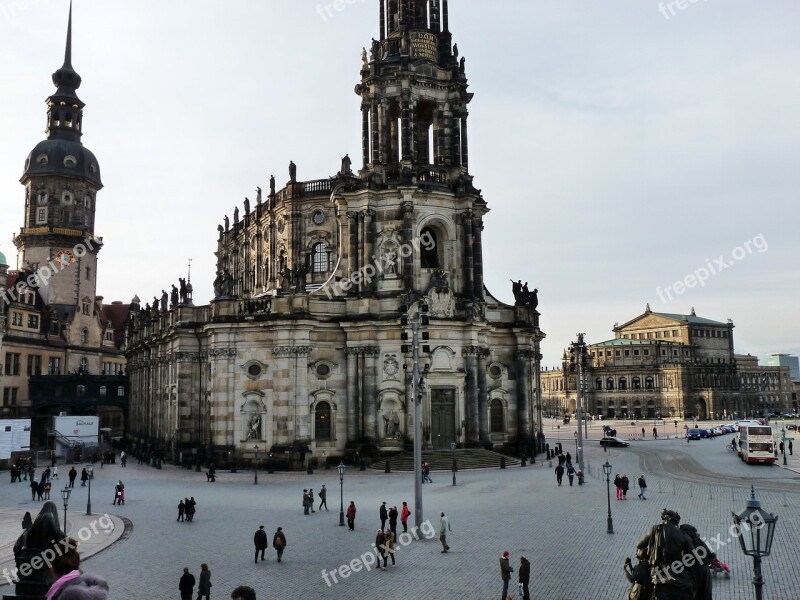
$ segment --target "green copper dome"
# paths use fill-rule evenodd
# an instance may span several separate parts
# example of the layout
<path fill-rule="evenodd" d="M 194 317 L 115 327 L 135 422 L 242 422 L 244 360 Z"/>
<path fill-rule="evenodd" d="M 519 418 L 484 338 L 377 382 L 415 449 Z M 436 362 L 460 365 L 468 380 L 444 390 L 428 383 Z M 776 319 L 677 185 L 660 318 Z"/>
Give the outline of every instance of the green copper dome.
<path fill-rule="evenodd" d="M 6 258 L 6 257 L 1 250 L 0 253 L 0 265 L 3 265 L 8 266 Z"/>

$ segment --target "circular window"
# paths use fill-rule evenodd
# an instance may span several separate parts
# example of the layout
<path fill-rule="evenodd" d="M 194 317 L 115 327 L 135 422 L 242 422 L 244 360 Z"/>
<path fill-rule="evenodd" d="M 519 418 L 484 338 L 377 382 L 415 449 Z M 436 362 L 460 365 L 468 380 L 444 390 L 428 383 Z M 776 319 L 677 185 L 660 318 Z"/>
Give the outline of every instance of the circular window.
<path fill-rule="evenodd" d="M 77 165 L 77 160 L 74 156 L 70 155 L 69 155 L 65 157 L 63 162 L 65 167 L 72 168 L 76 167 Z"/>
<path fill-rule="evenodd" d="M 36 162 L 41 165 L 47 165 L 48 163 L 48 158 L 46 154 L 41 154 L 36 158 Z"/>
<path fill-rule="evenodd" d="M 320 225 L 324 222 L 325 218 L 324 212 L 320 211 L 316 211 L 313 215 L 312 220 L 315 225 Z"/>
<path fill-rule="evenodd" d="M 492 365 L 489 370 L 491 377 L 496 379 L 499 378 L 502 374 L 502 370 L 500 366 L 496 365 Z"/>
<path fill-rule="evenodd" d="M 252 377 L 256 377 L 260 376 L 262 372 L 262 368 L 261 365 L 257 364 L 251 364 L 248 368 L 247 373 Z"/>
<path fill-rule="evenodd" d="M 330 366 L 326 364 L 323 363 L 316 366 L 316 372 L 319 377 L 327 377 L 330 373 Z"/>

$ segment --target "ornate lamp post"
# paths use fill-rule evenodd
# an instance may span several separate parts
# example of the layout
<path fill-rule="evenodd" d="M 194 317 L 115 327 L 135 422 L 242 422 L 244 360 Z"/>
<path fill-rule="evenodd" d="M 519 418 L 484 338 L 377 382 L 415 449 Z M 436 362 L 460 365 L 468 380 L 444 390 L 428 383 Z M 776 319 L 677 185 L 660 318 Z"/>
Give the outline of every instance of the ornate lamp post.
<path fill-rule="evenodd" d="M 456 447 L 456 442 L 451 443 L 452 457 L 452 481 L 453 481 L 452 485 L 455 486 L 457 485 L 456 480 L 456 453 L 455 455 Z"/>
<path fill-rule="evenodd" d="M 69 488 L 64 488 L 61 492 L 64 508 L 64 534 L 67 535 L 67 511 L 70 495 L 73 489 Z"/>
<path fill-rule="evenodd" d="M 259 447 L 257 444 L 254 446 L 255 454 L 255 458 L 254 479 L 254 485 L 258 485 L 258 476 L 257 472 L 258 468 L 258 457 Z"/>
<path fill-rule="evenodd" d="M 778 517 L 762 509 L 760 501 L 756 497 L 753 486 L 751 486 L 751 497 L 747 503 L 747 508 L 740 514 L 733 513 L 733 518 L 738 531 L 739 540 L 744 554 L 753 557 L 754 563 L 754 573 L 753 584 L 755 588 L 756 600 L 762 600 L 763 579 L 761 569 L 761 558 L 770 554 L 776 522 Z"/>
<path fill-rule="evenodd" d="M 339 525 L 344 527 L 344 520 L 343 497 L 343 483 L 346 467 L 342 461 L 337 468 L 339 474 L 340 480 L 340 520 Z"/>
<path fill-rule="evenodd" d="M 606 476 L 607 488 L 607 502 L 608 506 L 607 523 L 607 534 L 614 534 L 613 526 L 613 522 L 611 514 L 610 505 L 610 477 L 612 466 L 607 460 L 603 465 L 603 471 Z"/>
<path fill-rule="evenodd" d="M 782 450 L 783 456 L 783 464 L 787 466 L 786 447 L 785 443 L 786 441 L 786 429 L 785 425 L 782 429 L 782 442 L 783 452 Z"/>
<path fill-rule="evenodd" d="M 89 476 L 89 482 L 87 502 L 87 510 L 86 515 L 92 515 L 91 508 L 91 487 L 93 476 L 93 465 L 89 464 L 91 465 L 87 465 L 86 469 Z"/>

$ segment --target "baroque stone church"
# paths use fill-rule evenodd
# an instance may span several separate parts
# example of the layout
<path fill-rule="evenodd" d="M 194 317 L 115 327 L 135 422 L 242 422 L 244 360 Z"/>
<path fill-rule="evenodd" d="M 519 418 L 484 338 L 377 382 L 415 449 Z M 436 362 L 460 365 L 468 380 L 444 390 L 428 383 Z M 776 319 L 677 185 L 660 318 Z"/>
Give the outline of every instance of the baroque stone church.
<path fill-rule="evenodd" d="M 137 306 L 129 325 L 127 354 L 131 389 L 130 437 L 172 455 L 224 462 L 234 452 L 245 458 L 256 452 L 301 449 L 320 459 L 358 449 L 364 454 L 401 449 L 413 436 L 412 360 L 401 334 L 400 306 L 409 306 L 412 314 L 427 309 L 430 320 L 420 358 L 424 447 L 527 445 L 542 430 L 539 381 L 541 333 L 535 301 L 510 307 L 494 298 L 484 287 L 483 230 L 488 207 L 470 172 L 468 133 L 469 92 L 464 63 L 448 29 L 448 0 L 379 0 L 380 35 L 362 53 L 360 81 L 355 90 L 361 100 L 362 148 L 358 170 L 346 155 L 336 176 L 302 181 L 291 161 L 286 185 L 277 188 L 275 178 L 218 227 L 215 299 L 207 306 L 194 306 L 190 293 L 154 298 L 153 305 Z"/>

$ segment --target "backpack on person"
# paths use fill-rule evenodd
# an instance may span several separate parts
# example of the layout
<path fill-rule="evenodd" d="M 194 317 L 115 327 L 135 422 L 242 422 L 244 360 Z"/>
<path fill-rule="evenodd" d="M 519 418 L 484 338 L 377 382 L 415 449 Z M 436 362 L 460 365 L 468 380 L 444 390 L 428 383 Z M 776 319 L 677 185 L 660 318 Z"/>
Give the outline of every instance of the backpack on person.
<path fill-rule="evenodd" d="M 276 534 L 274 537 L 273 542 L 273 547 L 277 549 L 282 548 L 283 544 L 282 540 L 280 536 Z"/>

